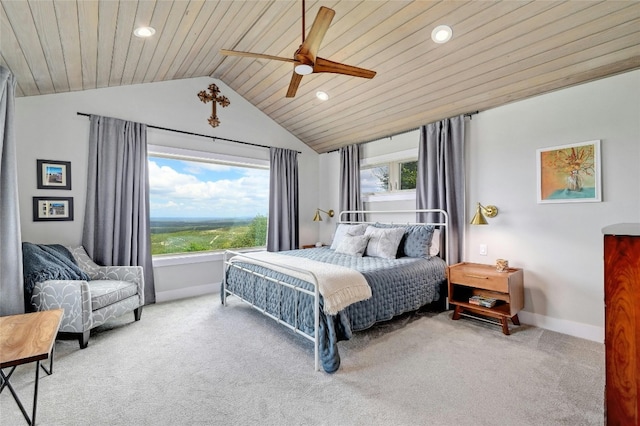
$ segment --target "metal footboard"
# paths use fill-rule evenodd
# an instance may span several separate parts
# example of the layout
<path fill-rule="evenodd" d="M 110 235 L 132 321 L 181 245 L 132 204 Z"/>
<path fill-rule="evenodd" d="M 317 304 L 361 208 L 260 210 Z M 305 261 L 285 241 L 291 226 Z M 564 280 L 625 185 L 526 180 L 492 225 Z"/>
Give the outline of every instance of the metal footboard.
<path fill-rule="evenodd" d="M 314 291 L 309 290 L 265 275 L 249 269 L 230 261 L 231 257 L 250 259 L 250 257 L 243 253 L 227 250 L 224 254 L 223 260 L 224 264 L 223 279 L 223 284 L 224 290 L 222 294 L 222 304 L 226 306 L 226 299 L 229 294 L 238 298 L 263 314 L 306 338 L 314 343 L 314 349 L 315 371 L 319 371 L 319 316 L 320 308 L 319 306 L 320 298 L 317 278 L 312 272 L 294 267 L 281 265 L 260 260 L 261 264 L 268 265 L 304 274 L 308 276 L 310 280 L 306 280 L 314 286 Z M 279 285 L 278 290 L 279 304 L 278 315 L 275 315 L 258 306 L 253 302 L 246 299 L 240 295 L 228 289 L 227 283 L 226 272 L 230 266 Z M 314 315 L 314 332 L 312 337 L 300 328 L 298 316 L 298 305 L 300 292 L 313 297 Z M 294 323 L 293 325 L 283 320 L 281 310 L 282 302 L 282 287 L 286 287 L 295 291 L 294 304 Z"/>

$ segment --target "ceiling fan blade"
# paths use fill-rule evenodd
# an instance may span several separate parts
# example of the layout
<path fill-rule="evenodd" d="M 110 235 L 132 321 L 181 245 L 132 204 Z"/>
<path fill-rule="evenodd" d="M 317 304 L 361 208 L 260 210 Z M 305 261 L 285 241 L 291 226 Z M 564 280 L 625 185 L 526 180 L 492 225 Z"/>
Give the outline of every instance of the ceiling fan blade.
<path fill-rule="evenodd" d="M 299 86 L 303 76 L 294 72 L 293 73 L 292 78 L 287 92 L 286 97 L 290 98 L 295 97 L 298 87 Z"/>
<path fill-rule="evenodd" d="M 253 58 L 262 59 L 277 60 L 287 62 L 291 62 L 295 63 L 297 61 L 292 58 L 287 58 L 269 55 L 249 52 L 235 51 L 231 50 L 221 49 L 219 54 L 230 56 L 234 56 L 249 57 Z"/>
<path fill-rule="evenodd" d="M 375 71 L 348 65 L 332 61 L 317 56 L 315 63 L 313 73 L 334 73 L 347 75 L 371 79 L 376 75 Z"/>
<path fill-rule="evenodd" d="M 321 43 L 328 29 L 335 14 L 335 11 L 326 7 L 322 6 L 319 10 L 313 23 L 308 35 L 301 46 L 298 53 L 309 58 L 314 62 Z"/>

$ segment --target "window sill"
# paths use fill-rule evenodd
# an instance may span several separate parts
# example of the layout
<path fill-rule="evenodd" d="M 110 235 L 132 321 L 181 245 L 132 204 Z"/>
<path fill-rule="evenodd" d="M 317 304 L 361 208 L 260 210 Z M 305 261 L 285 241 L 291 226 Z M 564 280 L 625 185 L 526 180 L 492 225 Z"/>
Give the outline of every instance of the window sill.
<path fill-rule="evenodd" d="M 414 190 L 406 190 L 404 191 L 400 191 L 394 192 L 373 194 L 363 195 L 362 200 L 364 202 L 384 202 L 391 201 L 416 200 L 416 194 Z"/>
<path fill-rule="evenodd" d="M 152 257 L 152 261 L 153 267 L 161 267 L 192 264 L 223 261 L 224 251 L 214 251 L 216 252 L 185 253 L 170 255 L 157 255 Z M 242 253 L 257 251 L 262 251 L 266 250 L 266 247 L 254 247 L 256 248 L 241 249 L 233 250 Z"/>

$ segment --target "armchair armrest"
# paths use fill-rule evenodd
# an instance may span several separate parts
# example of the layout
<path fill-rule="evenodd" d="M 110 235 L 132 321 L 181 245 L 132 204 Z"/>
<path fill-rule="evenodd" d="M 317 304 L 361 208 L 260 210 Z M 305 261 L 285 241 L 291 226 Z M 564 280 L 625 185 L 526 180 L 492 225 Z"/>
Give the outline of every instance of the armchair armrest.
<path fill-rule="evenodd" d="M 60 332 L 66 332 L 79 333 L 92 329 L 91 301 L 91 295 L 89 286 L 87 281 L 77 280 L 50 280 L 36 283 L 32 292 L 31 303 L 32 308 L 37 311 L 42 311 L 60 308 L 65 309 L 60 328 Z"/>
<path fill-rule="evenodd" d="M 95 263 L 88 255 L 83 246 L 66 247 L 73 255 L 81 269 L 83 269 L 92 280 L 96 280 L 107 279 L 131 282 L 135 282 L 138 288 L 138 293 L 140 300 L 140 306 L 144 306 L 144 276 L 142 266 L 102 266 Z"/>

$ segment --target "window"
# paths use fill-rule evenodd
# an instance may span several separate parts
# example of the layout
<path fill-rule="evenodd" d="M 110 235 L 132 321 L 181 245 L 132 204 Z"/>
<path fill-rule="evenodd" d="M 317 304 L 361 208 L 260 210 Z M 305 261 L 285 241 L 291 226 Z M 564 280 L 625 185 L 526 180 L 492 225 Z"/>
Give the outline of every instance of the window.
<path fill-rule="evenodd" d="M 389 190 L 389 167 L 388 163 L 383 165 L 379 165 L 363 168 L 360 171 L 361 194 L 367 194 L 385 192 Z"/>
<path fill-rule="evenodd" d="M 187 253 L 266 246 L 266 240 L 269 188 L 269 176 L 268 161 L 255 160 L 250 164 L 213 158 L 212 154 L 204 153 L 195 154 L 191 151 L 189 156 L 172 154 L 153 151 L 151 147 L 148 159 L 149 171 L 152 255 Z"/>
<path fill-rule="evenodd" d="M 389 193 L 397 191 L 411 190 L 415 190 L 416 186 L 417 166 L 417 160 L 406 160 L 404 161 L 393 161 L 382 164 L 378 164 L 362 167 L 360 171 L 361 191 L 363 195 Z"/>

